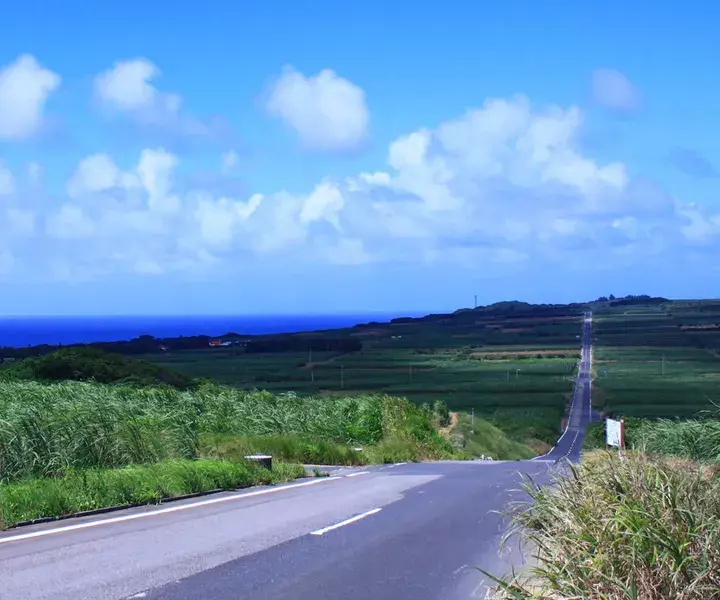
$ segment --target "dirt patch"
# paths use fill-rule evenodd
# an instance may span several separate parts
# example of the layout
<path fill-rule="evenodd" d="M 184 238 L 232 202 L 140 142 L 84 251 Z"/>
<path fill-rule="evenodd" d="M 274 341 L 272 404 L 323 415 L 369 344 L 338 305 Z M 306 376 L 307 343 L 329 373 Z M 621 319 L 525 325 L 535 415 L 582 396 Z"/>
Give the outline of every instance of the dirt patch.
<path fill-rule="evenodd" d="M 441 436 L 450 441 L 452 431 L 456 428 L 459 422 L 459 416 L 457 412 L 450 412 L 450 424 L 446 427 L 438 429 L 438 432 Z"/>
<path fill-rule="evenodd" d="M 525 439 L 524 442 L 529 448 L 539 456 L 543 455 L 548 453 L 552 447 L 551 445 L 543 441 L 533 438 Z"/>

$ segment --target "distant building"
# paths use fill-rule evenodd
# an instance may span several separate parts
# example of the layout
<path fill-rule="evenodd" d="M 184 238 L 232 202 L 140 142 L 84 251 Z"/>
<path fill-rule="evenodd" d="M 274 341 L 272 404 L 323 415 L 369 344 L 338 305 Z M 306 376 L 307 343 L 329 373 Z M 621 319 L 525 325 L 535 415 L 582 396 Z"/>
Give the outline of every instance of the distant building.
<path fill-rule="evenodd" d="M 224 347 L 231 346 L 233 342 L 229 341 L 216 340 L 212 340 L 208 343 L 210 347 Z"/>

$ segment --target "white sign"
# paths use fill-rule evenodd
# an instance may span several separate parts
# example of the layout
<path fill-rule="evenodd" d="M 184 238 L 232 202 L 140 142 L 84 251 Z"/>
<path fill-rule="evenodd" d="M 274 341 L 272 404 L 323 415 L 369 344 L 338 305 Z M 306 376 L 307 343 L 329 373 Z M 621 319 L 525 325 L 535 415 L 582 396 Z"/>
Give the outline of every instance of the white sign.
<path fill-rule="evenodd" d="M 610 419 L 606 419 L 606 445 L 612 446 L 621 447 L 622 443 L 622 425 L 621 421 Z"/>

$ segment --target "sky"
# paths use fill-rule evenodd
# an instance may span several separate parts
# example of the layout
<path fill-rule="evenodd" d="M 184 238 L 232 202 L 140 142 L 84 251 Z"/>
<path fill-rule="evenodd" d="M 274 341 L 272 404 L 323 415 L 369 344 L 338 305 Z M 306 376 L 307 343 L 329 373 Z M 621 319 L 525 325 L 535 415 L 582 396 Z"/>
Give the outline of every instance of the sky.
<path fill-rule="evenodd" d="M 642 293 L 678 298 L 717 296 L 720 277 L 720 117 L 717 69 L 719 4 L 696 1 L 583 2 L 515 0 L 503 3 L 446 0 L 442 2 L 294 0 L 125 3 L 100 6 L 85 0 L 7 2 L 0 10 L 0 315 L 160 314 L 301 314 L 441 311 L 504 300 L 564 302 Z"/>

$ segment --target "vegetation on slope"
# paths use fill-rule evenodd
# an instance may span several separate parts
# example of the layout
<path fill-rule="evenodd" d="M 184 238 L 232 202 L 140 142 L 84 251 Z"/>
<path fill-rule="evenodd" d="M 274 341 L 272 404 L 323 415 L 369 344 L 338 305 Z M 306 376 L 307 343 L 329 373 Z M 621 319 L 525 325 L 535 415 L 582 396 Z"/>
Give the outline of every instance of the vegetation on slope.
<path fill-rule="evenodd" d="M 704 418 L 686 419 L 639 419 L 631 417 L 625 418 L 626 442 L 627 447 L 648 453 L 704 462 L 720 461 L 720 417 L 707 414 Z M 586 449 L 600 448 L 604 446 L 605 438 L 605 422 L 590 426 L 585 442 Z"/>
<path fill-rule="evenodd" d="M 302 398 L 292 394 L 276 395 L 261 391 L 247 392 L 205 382 L 193 391 L 181 391 L 170 388 L 137 388 L 85 382 L 44 383 L 0 380 L 0 483 L 28 477 L 58 476 L 71 468 L 98 468 L 157 462 L 174 458 L 197 458 L 201 452 L 203 435 L 244 436 L 258 438 L 266 436 L 288 436 L 300 440 L 321 440 L 338 444 L 374 446 L 391 443 L 406 449 L 407 459 L 434 458 L 452 454 L 451 445 L 440 437 L 426 412 L 406 400 L 379 395 L 339 398 Z"/>
<path fill-rule="evenodd" d="M 18 361 L 4 363 L 0 368 L 0 377 L 4 379 L 22 379 L 44 381 L 96 381 L 102 383 L 120 383 L 139 386 L 166 385 L 180 389 L 188 389 L 194 386 L 193 380 L 188 376 L 176 371 L 161 367 L 147 361 L 130 358 L 117 354 L 108 353 L 98 349 L 77 347 L 62 349 L 51 353 Z"/>
<path fill-rule="evenodd" d="M 271 452 L 275 459 L 320 464 L 406 461 L 460 456 L 437 432 L 435 414 L 402 399 L 382 395 L 336 398 L 302 398 L 292 394 L 277 395 L 259 391 L 248 392 L 205 382 L 186 392 L 168 386 L 143 388 L 87 382 L 44 383 L 36 381 L 0 380 L 0 500 L 5 526 L 24 519 L 60 515 L 103 506 L 143 503 L 181 494 L 262 482 L 266 476 L 249 468 L 242 458 L 252 452 Z M 279 477 L 296 473 L 280 466 Z"/>
<path fill-rule="evenodd" d="M 498 459 L 513 460 L 530 458 L 536 455 L 535 451 L 528 446 L 509 437 L 506 432 L 492 424 L 492 422 L 482 419 L 475 418 L 474 422 L 469 414 L 461 412 L 458 416 L 458 424 L 450 435 L 451 442 L 459 450 L 473 457 L 483 456 Z"/>
<path fill-rule="evenodd" d="M 136 465 L 115 469 L 100 469 L 70 470 L 61 477 L 25 480 L 0 486 L 0 529 L 11 527 L 22 522 L 43 518 L 67 515 L 107 507 L 116 507 L 155 503 L 180 496 L 217 490 L 232 490 L 253 485 L 277 483 L 305 476 L 305 469 L 299 465 L 274 463 L 272 472 L 244 462 L 234 462 L 223 460 L 186 460 L 176 459 L 148 465 Z"/>
<path fill-rule="evenodd" d="M 679 462 L 635 452 L 626 453 L 624 460 L 610 453 L 599 452 L 587 456 L 579 468 L 573 468 L 570 477 L 557 477 L 554 486 L 540 487 L 530 482 L 526 486 L 532 501 L 518 507 L 512 515 L 516 529 L 536 552 L 537 564 L 525 577 L 503 582 L 496 597 L 513 600 L 576 598 L 591 600 L 712 600 L 720 597 L 720 466 L 701 468 L 688 461 Z"/>

